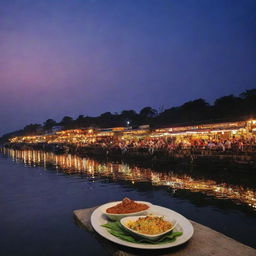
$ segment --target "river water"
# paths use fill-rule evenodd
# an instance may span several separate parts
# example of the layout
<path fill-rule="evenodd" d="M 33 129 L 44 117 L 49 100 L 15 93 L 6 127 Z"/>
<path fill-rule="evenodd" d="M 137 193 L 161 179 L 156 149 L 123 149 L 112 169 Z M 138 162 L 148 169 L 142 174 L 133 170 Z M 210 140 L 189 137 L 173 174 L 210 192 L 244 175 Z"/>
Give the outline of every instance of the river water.
<path fill-rule="evenodd" d="M 256 248 L 256 200 L 255 173 L 233 172 L 211 168 L 165 166 L 160 169 L 153 167 L 147 168 L 130 163 L 129 164 L 83 158 L 71 155 L 57 155 L 53 153 L 34 150 L 24 150 L 2 149 L 0 156 L 0 217 L 1 221 L 0 242 L 1 240 L 0 255 L 34 255 L 107 255 L 105 251 L 91 234 L 81 229 L 75 224 L 72 214 L 73 210 L 91 207 L 112 201 L 116 201 L 126 197 L 136 200 L 151 201 L 149 202 L 173 209 L 188 218 L 217 230 L 243 243 Z"/>

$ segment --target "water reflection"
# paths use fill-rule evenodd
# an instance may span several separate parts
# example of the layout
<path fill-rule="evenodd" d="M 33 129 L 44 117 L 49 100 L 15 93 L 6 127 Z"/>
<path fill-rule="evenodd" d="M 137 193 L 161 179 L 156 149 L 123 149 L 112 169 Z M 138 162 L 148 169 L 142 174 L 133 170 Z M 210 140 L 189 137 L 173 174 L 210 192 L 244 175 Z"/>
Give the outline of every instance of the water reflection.
<path fill-rule="evenodd" d="M 154 186 L 165 186 L 173 189 L 188 190 L 192 192 L 199 192 L 222 199 L 230 199 L 239 204 L 244 204 L 256 210 L 256 190 L 251 189 L 241 186 L 237 186 L 226 183 L 217 183 L 215 180 L 194 178 L 186 174 L 178 174 L 171 172 L 158 172 L 148 168 L 142 168 L 134 167 L 124 164 L 108 162 L 104 163 L 101 163 L 92 159 L 84 158 L 74 155 L 57 155 L 53 153 L 36 150 L 23 150 L 5 149 L 5 148 L 1 150 L 5 154 L 10 156 L 13 160 L 18 162 L 21 161 L 26 165 L 34 167 L 39 166 L 46 168 L 50 165 L 55 167 L 56 169 L 68 174 L 86 174 L 92 178 L 99 177 L 103 178 L 106 177 L 115 180 L 125 180 L 133 182 L 131 183 L 140 182 L 149 182 Z"/>

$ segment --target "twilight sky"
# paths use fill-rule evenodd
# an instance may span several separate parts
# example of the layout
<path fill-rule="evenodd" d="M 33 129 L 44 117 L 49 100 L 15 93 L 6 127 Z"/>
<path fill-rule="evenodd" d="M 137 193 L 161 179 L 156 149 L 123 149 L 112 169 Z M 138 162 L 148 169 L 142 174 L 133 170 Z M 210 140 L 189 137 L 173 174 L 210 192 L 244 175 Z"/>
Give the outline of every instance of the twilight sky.
<path fill-rule="evenodd" d="M 137 111 L 146 106 L 169 108 L 200 97 L 211 103 L 218 97 L 231 94 L 237 95 L 244 90 L 256 88 L 256 0 L 250 0 L 91 0 L 0 0 L 0 134 L 20 129 L 31 123 L 41 123 L 50 118 L 60 121 L 66 114 L 76 118 L 80 114 L 94 116 L 108 111 L 117 112 L 126 109 L 133 109 Z"/>

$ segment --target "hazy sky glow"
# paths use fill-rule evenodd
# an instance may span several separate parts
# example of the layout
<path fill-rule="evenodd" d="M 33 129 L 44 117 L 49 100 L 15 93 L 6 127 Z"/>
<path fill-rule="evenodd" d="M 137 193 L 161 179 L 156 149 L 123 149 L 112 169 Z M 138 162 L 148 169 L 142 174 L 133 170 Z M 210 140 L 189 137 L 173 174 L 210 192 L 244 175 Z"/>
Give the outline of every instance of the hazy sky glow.
<path fill-rule="evenodd" d="M 67 0 L 0 0 L 0 134 L 19 129 L 30 123 L 41 123 L 50 118 L 60 121 L 63 116 L 69 115 L 76 119 L 79 114 L 94 116 L 107 111 L 116 112 L 126 109 L 134 109 L 138 111 L 145 106 L 168 108 L 201 97 L 212 103 L 215 98 L 233 93 L 236 95 L 245 90 L 256 88 L 256 0 L 217 0 Z"/>

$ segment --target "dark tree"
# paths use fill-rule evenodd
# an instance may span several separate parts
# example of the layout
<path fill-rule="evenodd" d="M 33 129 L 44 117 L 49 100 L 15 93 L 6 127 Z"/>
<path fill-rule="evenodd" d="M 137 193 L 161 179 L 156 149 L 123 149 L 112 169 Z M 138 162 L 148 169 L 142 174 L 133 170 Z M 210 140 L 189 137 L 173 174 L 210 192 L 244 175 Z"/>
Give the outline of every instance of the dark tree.
<path fill-rule="evenodd" d="M 68 125 L 72 123 L 73 122 L 73 118 L 69 116 L 65 116 L 60 123 L 65 126 L 66 125 Z"/>
<path fill-rule="evenodd" d="M 84 119 L 84 115 L 79 115 L 77 119 L 75 120 L 79 121 L 82 121 Z"/>
<path fill-rule="evenodd" d="M 120 117 L 122 121 L 122 125 L 126 126 L 130 126 L 138 124 L 137 123 L 138 117 L 138 113 L 137 115 L 136 111 L 132 110 L 123 110 L 120 115 Z"/>
<path fill-rule="evenodd" d="M 252 90 L 247 90 L 244 92 L 240 94 L 240 95 L 243 100 L 243 110 L 244 114 L 251 118 L 256 116 L 256 89 L 250 89 Z"/>
<path fill-rule="evenodd" d="M 120 115 L 122 115 L 120 116 L 124 118 L 128 118 L 132 119 L 137 116 L 137 115 L 136 111 L 132 110 L 123 110 Z"/>
<path fill-rule="evenodd" d="M 113 116 L 111 112 L 106 112 L 102 114 L 101 113 L 100 118 L 109 119 L 113 118 Z"/>
<path fill-rule="evenodd" d="M 156 117 L 158 113 L 157 114 L 157 110 L 150 107 L 145 107 L 142 109 L 141 110 L 139 114 L 141 118 L 152 118 Z"/>
<path fill-rule="evenodd" d="M 42 124 L 45 126 L 43 126 L 46 130 L 50 129 L 58 123 L 56 121 L 52 119 L 49 119 L 47 120 Z"/>
<path fill-rule="evenodd" d="M 255 101 L 256 97 L 256 89 L 250 89 L 252 90 L 247 90 L 239 95 L 244 99 L 248 99 L 253 98 Z"/>
<path fill-rule="evenodd" d="M 34 135 L 34 134 L 38 134 L 42 133 L 43 127 L 42 129 L 42 125 L 38 124 L 31 124 L 26 126 L 25 126 L 23 130 L 24 130 L 25 134 Z"/>
<path fill-rule="evenodd" d="M 217 118 L 237 118 L 243 115 L 242 110 L 242 100 L 240 97 L 236 97 L 233 95 L 228 95 L 230 96 L 225 96 L 217 99 L 214 104 L 214 110 L 216 119 Z"/>
<path fill-rule="evenodd" d="M 202 120 L 207 118 L 207 116 L 209 109 L 209 105 L 205 100 L 200 98 L 193 101 L 190 101 L 182 105 L 180 111 L 181 109 L 181 114 L 184 118 L 184 120 L 185 122 L 196 121 Z"/>
<path fill-rule="evenodd" d="M 183 106 L 177 107 L 173 107 L 162 112 L 156 119 L 158 123 L 168 125 L 168 124 L 172 124 L 189 123 L 187 122 L 194 123 L 192 122 L 208 119 L 210 108 L 209 104 L 204 100 L 202 99 L 195 99 L 197 100 L 187 102 L 182 105 Z"/>

